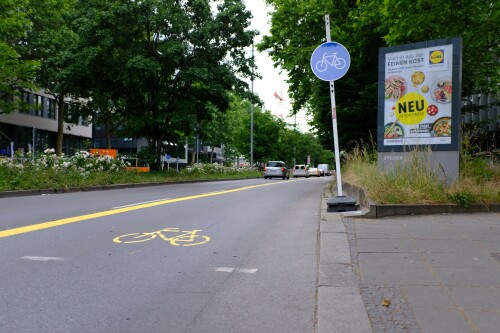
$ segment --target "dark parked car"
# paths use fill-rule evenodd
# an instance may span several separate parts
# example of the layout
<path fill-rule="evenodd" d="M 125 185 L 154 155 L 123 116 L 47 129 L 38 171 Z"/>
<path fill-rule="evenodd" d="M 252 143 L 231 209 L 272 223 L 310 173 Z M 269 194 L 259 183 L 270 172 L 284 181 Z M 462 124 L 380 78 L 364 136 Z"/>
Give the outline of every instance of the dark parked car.
<path fill-rule="evenodd" d="M 268 161 L 264 169 L 264 177 L 265 179 L 269 178 L 278 177 L 284 179 L 289 179 L 290 175 L 290 171 L 287 165 L 282 161 Z"/>

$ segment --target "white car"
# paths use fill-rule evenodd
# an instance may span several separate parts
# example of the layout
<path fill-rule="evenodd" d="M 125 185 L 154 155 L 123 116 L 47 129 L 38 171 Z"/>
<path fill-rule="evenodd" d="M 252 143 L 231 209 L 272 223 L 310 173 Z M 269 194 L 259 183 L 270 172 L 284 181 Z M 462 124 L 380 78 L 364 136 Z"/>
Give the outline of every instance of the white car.
<path fill-rule="evenodd" d="M 310 176 L 309 170 L 307 165 L 295 165 L 293 171 L 293 176 L 294 178 L 299 177 L 304 177 L 309 178 Z"/>
<path fill-rule="evenodd" d="M 284 179 L 289 179 L 290 175 L 290 171 L 287 165 L 282 161 L 269 161 L 266 165 L 264 169 L 264 179 L 271 179 L 274 177 L 276 177 Z"/>
<path fill-rule="evenodd" d="M 322 174 L 322 173 L 318 168 L 314 167 L 310 167 L 309 170 L 309 175 L 312 176 L 320 177 Z"/>

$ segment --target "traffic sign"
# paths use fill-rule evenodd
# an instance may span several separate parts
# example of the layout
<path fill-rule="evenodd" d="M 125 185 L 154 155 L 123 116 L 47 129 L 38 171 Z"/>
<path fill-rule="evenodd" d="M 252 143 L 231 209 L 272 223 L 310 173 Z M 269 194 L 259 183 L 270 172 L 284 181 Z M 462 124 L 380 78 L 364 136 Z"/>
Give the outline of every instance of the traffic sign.
<path fill-rule="evenodd" d="M 339 79 L 345 75 L 350 66 L 350 56 L 348 51 L 342 44 L 334 42 L 326 42 L 317 47 L 312 54 L 310 62 L 311 68 L 314 74 L 320 79 L 326 81 L 334 81 Z"/>

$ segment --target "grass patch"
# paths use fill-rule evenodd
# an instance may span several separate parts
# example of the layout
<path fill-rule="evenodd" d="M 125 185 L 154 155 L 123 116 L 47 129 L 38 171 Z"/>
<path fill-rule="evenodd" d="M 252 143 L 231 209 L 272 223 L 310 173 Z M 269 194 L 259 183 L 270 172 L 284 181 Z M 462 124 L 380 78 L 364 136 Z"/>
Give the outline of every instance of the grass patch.
<path fill-rule="evenodd" d="M 362 188 L 373 201 L 379 204 L 432 204 L 455 203 L 467 207 L 474 203 L 500 203 L 500 165 L 492 160 L 487 160 L 480 158 L 462 158 L 460 162 L 460 172 L 458 181 L 448 187 L 442 178 L 432 170 L 427 155 L 417 151 L 411 152 L 411 162 L 406 165 L 400 164 L 388 172 L 382 172 L 378 170 L 377 161 L 377 152 L 374 147 L 360 146 L 343 156 L 342 180 Z"/>

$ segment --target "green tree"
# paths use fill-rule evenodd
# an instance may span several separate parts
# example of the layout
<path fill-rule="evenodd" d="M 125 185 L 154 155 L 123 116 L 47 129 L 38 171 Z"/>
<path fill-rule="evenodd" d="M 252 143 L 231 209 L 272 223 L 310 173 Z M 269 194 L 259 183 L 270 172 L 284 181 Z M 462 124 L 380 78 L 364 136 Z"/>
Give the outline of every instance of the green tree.
<path fill-rule="evenodd" d="M 56 155 L 62 155 L 64 131 L 64 123 L 78 123 L 79 119 L 78 114 L 72 115 L 70 111 L 78 109 L 78 104 L 74 101 L 71 108 L 67 107 L 66 101 L 72 90 L 73 79 L 68 70 L 69 51 L 77 37 L 69 27 L 70 22 L 69 15 L 74 5 L 74 0 L 29 0 L 29 7 L 28 16 L 32 24 L 32 29 L 26 34 L 21 43 L 22 47 L 20 52 L 24 58 L 40 61 L 41 65 L 36 74 L 36 84 L 55 98 L 58 107 L 57 112 L 58 126 L 56 144 Z"/>
<path fill-rule="evenodd" d="M 277 66 L 282 68 L 288 75 L 289 90 L 294 112 L 304 107 L 312 116 L 312 127 L 325 147 L 333 147 L 333 141 L 328 84 L 314 77 L 309 64 L 310 56 L 315 48 L 325 41 L 324 14 L 330 15 L 332 40 L 339 42 L 349 50 L 351 58 L 351 67 L 345 76 L 335 83 L 335 87 L 340 147 L 348 146 L 352 140 L 369 141 L 376 131 L 378 71 L 378 49 L 382 47 L 441 38 L 461 36 L 463 40 L 463 97 L 480 92 L 497 92 L 500 84 L 500 42 L 500 11 L 497 2 L 478 0 L 465 1 L 429 0 L 367 0 L 363 1 L 347 0 L 305 0 L 298 2 L 291 0 L 266 0 L 274 9 L 271 15 L 271 31 L 257 46 L 258 50 L 273 49 L 271 56 Z"/>
<path fill-rule="evenodd" d="M 264 111 L 258 106 L 254 108 L 253 129 L 253 160 L 255 164 L 261 164 L 268 160 L 273 160 L 280 159 L 279 143 L 280 141 L 280 130 L 283 125 L 281 121 L 279 120 L 268 111 Z M 243 115 L 240 129 L 237 136 L 238 144 L 238 150 L 250 161 L 250 151 L 251 153 L 250 140 L 250 103 L 246 101 L 247 109 L 246 107 L 247 112 Z"/>
<path fill-rule="evenodd" d="M 12 98 L 20 96 L 20 89 L 30 89 L 34 88 L 35 73 L 39 65 L 39 61 L 27 59 L 21 56 L 19 52 L 20 41 L 32 29 L 32 23 L 29 18 L 30 9 L 28 0 L 0 0 L 0 101 L 0 113 L 9 113 L 14 110 L 22 108 L 22 104 L 18 98 Z"/>
<path fill-rule="evenodd" d="M 241 142 L 250 141 L 250 135 L 245 139 L 241 133 L 248 127 L 249 130 L 250 123 L 245 123 L 245 121 L 250 119 L 245 117 L 249 113 L 250 107 L 248 100 L 243 100 L 239 95 L 231 94 L 230 106 L 226 112 L 227 126 L 224 130 L 226 134 L 224 144 L 224 157 L 228 160 L 236 160 L 239 156 L 243 156 L 246 151 L 246 148 L 242 148 Z M 250 131 L 247 130 L 248 136 Z"/>
<path fill-rule="evenodd" d="M 497 92 L 500 84 L 500 4 L 494 1 L 474 0 L 457 0 L 453 1 L 437 0 L 404 1 L 394 0 L 387 0 L 375 11 L 380 15 L 381 23 L 384 28 L 384 40 L 389 46 L 413 42 L 459 36 L 463 39 L 463 69 L 462 96 L 469 96 L 474 93 L 481 93 Z M 360 4 L 361 14 L 373 17 L 373 6 L 367 10 L 367 3 Z"/>
<path fill-rule="evenodd" d="M 244 47 L 251 45 L 255 32 L 248 30 L 250 14 L 245 8 L 242 0 L 209 1 L 205 0 L 178 1 L 170 0 L 153 0 L 137 1 L 115 0 L 110 1 L 90 0 L 79 0 L 74 25 L 80 39 L 79 45 L 73 54 L 79 63 L 92 65 L 85 72 L 75 75 L 84 82 L 96 82 L 100 94 L 108 92 L 111 99 L 124 107 L 124 128 L 135 137 L 145 137 L 150 148 L 156 152 L 157 159 L 152 168 L 159 168 L 163 141 L 178 142 L 180 130 L 183 136 L 190 137 L 198 134 L 202 124 L 209 122 L 214 110 L 222 112 L 228 108 L 230 98 L 228 92 L 234 90 L 244 90 L 248 85 L 242 80 L 250 75 L 251 58 L 246 57 Z M 212 2 L 218 5 L 214 12 L 210 6 Z"/>
<path fill-rule="evenodd" d="M 280 134 L 280 144 L 279 146 L 280 158 L 290 165 L 299 164 L 306 164 L 308 155 L 309 156 L 312 164 L 316 165 L 322 163 L 333 164 L 333 153 L 329 150 L 323 148 L 318 138 L 311 133 L 303 133 L 289 126 L 284 126 Z"/>
<path fill-rule="evenodd" d="M 263 37 L 262 42 L 256 46 L 260 50 L 273 49 L 271 56 L 276 65 L 287 71 L 290 97 L 293 101 L 293 111 L 296 112 L 304 107 L 311 116 L 311 126 L 323 146 L 329 149 L 333 149 L 333 136 L 329 84 L 316 78 L 310 68 L 310 57 L 315 48 L 326 41 L 325 30 L 325 14 L 330 14 L 330 20 L 332 40 L 342 43 L 351 53 L 351 66 L 345 77 L 335 83 L 335 90 L 340 146 L 355 138 L 368 138 L 369 133 L 376 131 L 377 103 L 376 99 L 377 89 L 377 60 L 376 56 L 366 56 L 372 52 L 377 56 L 380 36 L 375 32 L 365 31 L 366 36 L 352 36 L 352 25 L 349 14 L 356 5 L 356 1 L 350 0 L 303 0 L 296 6 L 292 0 L 269 0 L 267 1 L 275 10 L 271 15 L 271 34 Z"/>

